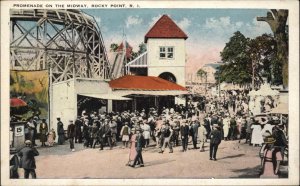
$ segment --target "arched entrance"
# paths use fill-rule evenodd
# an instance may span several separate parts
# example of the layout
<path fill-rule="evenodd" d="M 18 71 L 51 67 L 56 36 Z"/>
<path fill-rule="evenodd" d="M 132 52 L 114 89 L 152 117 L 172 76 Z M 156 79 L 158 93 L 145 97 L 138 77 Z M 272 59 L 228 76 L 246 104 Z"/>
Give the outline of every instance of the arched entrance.
<path fill-rule="evenodd" d="M 172 73 L 168 72 L 164 72 L 160 74 L 159 77 L 163 79 L 167 80 L 171 82 L 176 83 L 176 78 Z"/>

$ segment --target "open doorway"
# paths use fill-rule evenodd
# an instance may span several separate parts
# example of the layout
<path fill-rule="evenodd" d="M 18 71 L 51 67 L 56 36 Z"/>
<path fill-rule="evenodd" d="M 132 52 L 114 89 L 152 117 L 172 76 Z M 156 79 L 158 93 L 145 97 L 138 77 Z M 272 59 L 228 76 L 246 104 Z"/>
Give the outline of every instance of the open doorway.
<path fill-rule="evenodd" d="M 83 110 L 86 110 L 87 113 L 95 112 L 100 113 L 106 112 L 107 110 L 107 100 L 103 99 L 95 98 L 86 96 L 78 95 L 77 96 L 77 115 L 81 115 L 81 114 Z"/>

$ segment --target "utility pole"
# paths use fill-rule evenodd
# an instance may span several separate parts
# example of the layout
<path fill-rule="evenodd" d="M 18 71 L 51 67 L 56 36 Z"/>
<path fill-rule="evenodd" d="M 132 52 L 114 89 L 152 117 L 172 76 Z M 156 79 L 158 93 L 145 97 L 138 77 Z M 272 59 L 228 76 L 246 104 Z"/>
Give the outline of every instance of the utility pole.
<path fill-rule="evenodd" d="M 218 95 L 220 98 L 220 75 L 218 71 Z"/>
<path fill-rule="evenodd" d="M 256 60 L 252 59 L 252 90 L 254 90 L 255 86 L 254 88 L 255 84 L 255 62 L 254 61 Z"/>

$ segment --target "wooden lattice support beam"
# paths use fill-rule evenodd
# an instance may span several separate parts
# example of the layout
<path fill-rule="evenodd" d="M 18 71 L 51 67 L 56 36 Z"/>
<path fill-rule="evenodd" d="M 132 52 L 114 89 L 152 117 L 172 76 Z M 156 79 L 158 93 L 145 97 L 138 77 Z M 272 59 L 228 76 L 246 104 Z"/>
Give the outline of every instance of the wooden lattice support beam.
<path fill-rule="evenodd" d="M 58 82 L 67 80 L 76 77 L 80 77 L 102 79 L 108 79 L 110 72 L 110 65 L 108 61 L 106 52 L 100 30 L 94 18 L 83 13 L 77 10 L 11 10 L 11 44 L 11 70 L 43 70 L 51 68 L 51 72 L 52 82 Z M 36 52 L 35 57 L 29 62 L 25 60 L 26 56 L 21 54 L 25 51 L 32 51 Z M 24 22 L 30 22 L 35 24 L 24 24 Z M 104 66 L 104 68 L 99 67 Z"/>

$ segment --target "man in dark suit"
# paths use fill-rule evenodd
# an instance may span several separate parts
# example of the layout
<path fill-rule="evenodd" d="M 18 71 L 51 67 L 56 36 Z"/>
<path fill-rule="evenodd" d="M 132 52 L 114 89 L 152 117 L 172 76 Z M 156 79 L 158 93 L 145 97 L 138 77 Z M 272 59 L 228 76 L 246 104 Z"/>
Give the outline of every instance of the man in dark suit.
<path fill-rule="evenodd" d="M 144 145 L 144 138 L 142 134 L 141 135 L 141 131 L 142 130 L 138 129 L 136 131 L 136 151 L 137 153 L 135 158 L 134 161 L 133 165 L 129 165 L 134 168 L 138 161 L 139 162 L 141 167 L 144 167 L 144 164 L 142 154 L 142 149 Z"/>
<path fill-rule="evenodd" d="M 70 144 L 70 148 L 72 151 L 73 152 L 75 151 L 74 146 L 75 130 L 75 126 L 72 119 L 71 121 L 70 119 L 69 124 L 67 130 L 67 132 Z"/>
<path fill-rule="evenodd" d="M 29 174 L 31 174 L 32 178 L 35 179 L 36 179 L 36 173 L 35 171 L 36 167 L 35 160 L 34 156 L 38 156 L 39 154 L 39 152 L 35 149 L 37 148 L 31 147 L 33 143 L 29 140 L 26 140 L 25 143 L 26 146 L 22 149 L 20 150 L 18 154 L 20 157 L 20 167 L 24 169 L 24 178 L 27 179 L 29 178 Z"/>
<path fill-rule="evenodd" d="M 38 118 L 39 117 L 35 116 L 33 118 L 34 129 L 33 130 L 34 132 L 32 138 L 32 144 L 33 146 L 37 146 L 35 142 L 35 140 L 37 137 L 37 122 Z"/>
<path fill-rule="evenodd" d="M 64 130 L 63 123 L 62 123 L 60 118 L 57 118 L 57 126 L 58 140 L 58 145 L 63 145 L 63 144 L 65 140 L 64 137 L 65 139 L 64 134 Z"/>
<path fill-rule="evenodd" d="M 191 130 L 193 144 L 193 148 L 196 149 L 197 149 L 197 143 L 198 133 L 198 129 L 200 125 L 198 121 L 192 121 L 191 127 L 190 131 Z"/>
<path fill-rule="evenodd" d="M 213 129 L 210 135 L 211 135 L 210 144 L 210 160 L 216 160 L 214 161 L 218 160 L 216 158 L 216 154 L 218 149 L 218 145 L 221 143 L 222 137 L 221 130 L 220 132 L 218 124 L 214 124 L 213 127 Z"/>
<path fill-rule="evenodd" d="M 98 150 L 103 150 L 105 138 L 105 126 L 104 122 L 101 122 L 100 125 L 98 132 L 98 140 L 100 144 L 100 149 Z"/>
<path fill-rule="evenodd" d="M 274 142 L 274 146 L 276 146 L 277 147 L 275 151 L 279 151 L 281 152 L 282 160 L 284 159 L 284 149 L 288 147 L 288 142 L 283 131 L 284 129 L 284 125 L 282 124 L 278 124 L 274 126 L 272 130 L 272 136 L 274 137 L 276 141 Z"/>
<path fill-rule="evenodd" d="M 182 152 L 183 152 L 187 150 L 188 142 L 189 126 L 187 124 L 187 120 L 183 120 L 183 124 L 181 125 L 180 130 L 182 142 L 182 149 L 183 147 Z"/>
<path fill-rule="evenodd" d="M 104 132 L 105 130 L 103 138 L 107 138 L 108 145 L 110 146 L 110 150 L 112 150 L 113 147 L 112 142 L 112 134 L 111 129 L 109 125 L 109 119 L 105 119 L 104 122 Z"/>
<path fill-rule="evenodd" d="M 75 122 L 75 135 L 76 133 L 75 138 L 75 143 L 82 143 L 82 130 L 81 128 L 83 127 L 83 123 L 81 119 L 81 116 L 78 116 Z"/>

